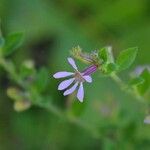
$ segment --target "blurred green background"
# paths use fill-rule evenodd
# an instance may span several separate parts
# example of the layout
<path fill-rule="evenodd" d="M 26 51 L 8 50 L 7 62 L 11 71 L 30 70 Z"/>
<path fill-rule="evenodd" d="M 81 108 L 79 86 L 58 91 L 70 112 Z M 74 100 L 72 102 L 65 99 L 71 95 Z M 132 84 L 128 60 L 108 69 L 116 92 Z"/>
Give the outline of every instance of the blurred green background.
<path fill-rule="evenodd" d="M 9 80 L 7 73 L 0 67 L 0 150 L 64 150 L 77 150 L 84 149 L 89 150 L 93 149 L 116 150 L 116 149 L 127 150 L 137 149 L 140 150 L 150 150 L 150 126 L 142 123 L 145 116 L 145 107 L 140 103 L 120 90 L 118 86 L 109 78 L 102 77 L 97 73 L 93 75 L 93 82 L 91 86 L 85 85 L 85 99 L 83 104 L 79 103 L 75 98 L 73 104 L 76 105 L 75 110 L 68 107 L 68 98 L 64 97 L 61 92 L 57 91 L 58 82 L 51 75 L 60 70 L 71 69 L 67 63 L 66 58 L 68 57 L 69 51 L 72 47 L 79 45 L 85 50 L 88 51 L 111 45 L 116 56 L 120 50 L 130 47 L 139 46 L 139 53 L 137 59 L 131 69 L 140 64 L 150 64 L 150 58 L 149 42 L 150 36 L 150 0 L 94 0 L 78 0 L 74 1 L 70 0 L 0 0 L 0 15 L 2 32 L 4 36 L 12 32 L 23 31 L 25 39 L 22 46 L 11 58 L 14 63 L 19 67 L 21 62 L 27 59 L 33 60 L 37 69 L 44 67 L 48 68 L 49 76 L 48 77 L 49 85 L 45 91 L 51 96 L 51 101 L 60 109 L 64 111 L 68 109 L 81 120 L 97 131 L 101 135 L 99 139 L 94 133 L 64 119 L 60 118 L 44 109 L 34 106 L 26 111 L 19 113 L 13 110 L 13 101 L 7 97 L 6 90 L 9 86 L 16 84 Z M 121 75 L 125 81 L 128 73 L 124 72 Z M 76 62 L 79 66 L 80 62 Z"/>

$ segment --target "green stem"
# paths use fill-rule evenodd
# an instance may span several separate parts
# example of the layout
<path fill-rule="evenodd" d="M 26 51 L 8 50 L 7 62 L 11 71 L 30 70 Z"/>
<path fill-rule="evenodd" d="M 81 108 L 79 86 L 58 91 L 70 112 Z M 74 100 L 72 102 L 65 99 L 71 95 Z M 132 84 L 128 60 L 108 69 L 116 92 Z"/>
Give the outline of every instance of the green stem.
<path fill-rule="evenodd" d="M 127 86 L 126 85 L 116 74 L 112 74 L 111 77 L 121 88 L 122 89 L 123 89 Z"/>
<path fill-rule="evenodd" d="M 135 98 L 139 101 L 143 103 L 147 102 L 146 101 L 144 98 L 139 95 L 133 90 L 127 87 L 129 86 L 123 82 L 116 74 L 112 74 L 111 77 L 120 87 L 121 89 Z"/>
<path fill-rule="evenodd" d="M 4 69 L 5 71 L 9 73 L 10 77 L 20 86 L 24 88 L 25 83 L 24 85 L 24 83 L 20 78 L 16 72 L 16 71 L 12 66 L 11 68 L 9 62 L 5 61 L 6 60 L 0 57 L 0 64 Z"/>

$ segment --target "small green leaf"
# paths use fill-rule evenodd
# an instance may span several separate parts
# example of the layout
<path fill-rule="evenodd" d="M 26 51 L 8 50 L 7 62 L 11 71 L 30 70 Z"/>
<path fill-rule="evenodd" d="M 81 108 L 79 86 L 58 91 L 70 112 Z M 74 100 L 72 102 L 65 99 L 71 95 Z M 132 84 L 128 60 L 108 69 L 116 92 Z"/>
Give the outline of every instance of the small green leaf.
<path fill-rule="evenodd" d="M 98 54 L 99 58 L 103 60 L 105 63 L 107 60 L 107 48 L 105 47 L 101 49 L 100 49 Z"/>
<path fill-rule="evenodd" d="M 101 65 L 101 71 L 106 75 L 108 75 L 116 71 L 118 66 L 114 63 L 107 63 L 109 64 L 105 64 Z"/>
<path fill-rule="evenodd" d="M 146 69 L 141 73 L 140 77 L 144 79 L 144 82 L 141 84 L 137 86 L 138 91 L 140 95 L 144 95 L 150 88 L 150 72 Z"/>
<path fill-rule="evenodd" d="M 117 70 L 117 65 L 114 63 L 109 63 L 106 68 L 108 73 L 111 73 Z"/>
<path fill-rule="evenodd" d="M 136 47 L 132 47 L 134 48 L 130 48 L 122 51 L 119 55 L 116 61 L 116 63 L 118 66 L 118 71 L 124 70 L 130 67 L 134 61 L 136 57 L 138 50 L 138 48 Z"/>
<path fill-rule="evenodd" d="M 137 78 L 132 78 L 134 79 L 130 80 L 129 85 L 132 86 L 137 86 L 141 84 L 145 81 L 142 77 L 135 77 Z"/>
<path fill-rule="evenodd" d="M 103 60 L 103 63 L 113 63 L 114 61 L 114 59 L 112 49 L 111 47 L 105 47 L 101 49 L 100 49 L 98 53 L 98 55 L 99 59 Z"/>
<path fill-rule="evenodd" d="M 7 38 L 6 36 L 5 44 L 3 48 L 3 55 L 5 56 L 9 56 L 11 54 L 22 44 L 23 40 L 23 33 L 18 32 L 20 33 L 16 33 L 10 34 Z"/>

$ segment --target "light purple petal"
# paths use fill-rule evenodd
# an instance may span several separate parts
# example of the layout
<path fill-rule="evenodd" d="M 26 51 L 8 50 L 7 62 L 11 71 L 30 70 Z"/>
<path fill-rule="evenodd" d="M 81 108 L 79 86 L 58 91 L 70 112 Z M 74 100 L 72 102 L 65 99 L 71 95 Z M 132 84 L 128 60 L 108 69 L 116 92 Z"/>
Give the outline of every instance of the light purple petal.
<path fill-rule="evenodd" d="M 83 83 L 80 83 L 80 85 L 77 95 L 77 97 L 81 103 L 82 101 L 83 103 L 84 95 Z"/>
<path fill-rule="evenodd" d="M 132 74 L 135 76 L 139 76 L 146 68 L 149 72 L 150 70 L 150 65 L 142 65 L 137 67 L 136 67 Z"/>
<path fill-rule="evenodd" d="M 76 83 L 69 89 L 64 92 L 64 96 L 68 95 L 74 92 L 76 89 L 78 85 L 78 82 Z"/>
<path fill-rule="evenodd" d="M 65 89 L 72 84 L 75 79 L 76 78 L 70 78 L 72 79 L 65 80 L 60 83 L 58 87 L 58 90 L 64 90 Z"/>
<path fill-rule="evenodd" d="M 145 120 L 144 118 L 144 123 L 146 124 L 150 124 L 150 116 L 146 116 Z"/>
<path fill-rule="evenodd" d="M 63 71 L 62 72 L 58 72 L 53 75 L 53 77 L 57 79 L 58 78 L 62 78 L 70 76 L 74 74 L 75 73 Z"/>
<path fill-rule="evenodd" d="M 69 57 L 68 60 L 69 64 L 76 70 L 78 70 L 74 60 L 73 59 Z"/>
<path fill-rule="evenodd" d="M 91 76 L 83 76 L 83 77 L 87 82 L 91 83 L 92 81 L 92 80 Z"/>
<path fill-rule="evenodd" d="M 96 65 L 92 65 L 90 66 L 83 71 L 83 75 L 89 75 L 97 71 L 97 66 Z"/>

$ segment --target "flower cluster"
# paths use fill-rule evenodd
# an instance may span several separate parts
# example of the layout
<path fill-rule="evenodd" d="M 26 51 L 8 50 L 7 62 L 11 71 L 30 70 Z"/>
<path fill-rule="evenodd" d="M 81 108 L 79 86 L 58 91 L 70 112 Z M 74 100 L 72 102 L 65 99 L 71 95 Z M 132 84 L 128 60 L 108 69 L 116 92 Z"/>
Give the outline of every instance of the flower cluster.
<path fill-rule="evenodd" d="M 68 58 L 68 60 L 69 64 L 73 67 L 74 71 L 75 72 L 70 72 L 64 71 L 58 72 L 53 75 L 53 77 L 57 79 L 59 78 L 70 77 L 70 78 L 63 81 L 59 84 L 58 89 L 59 90 L 65 90 L 64 92 L 64 96 L 71 94 L 77 89 L 77 97 L 80 102 L 83 102 L 84 96 L 84 92 L 83 83 L 86 82 L 91 83 L 92 81 L 92 79 L 90 75 L 97 70 L 97 66 L 96 65 L 92 65 L 86 69 L 82 72 L 78 71 L 78 69 L 76 65 L 74 60 L 72 58 Z"/>

